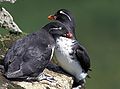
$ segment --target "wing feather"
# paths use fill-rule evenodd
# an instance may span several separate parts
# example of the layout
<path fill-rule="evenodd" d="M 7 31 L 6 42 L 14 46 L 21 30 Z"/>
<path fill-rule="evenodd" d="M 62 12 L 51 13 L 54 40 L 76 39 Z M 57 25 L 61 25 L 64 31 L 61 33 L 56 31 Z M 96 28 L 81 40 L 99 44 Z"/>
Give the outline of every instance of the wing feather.
<path fill-rule="evenodd" d="M 78 43 L 75 47 L 75 50 L 74 50 L 77 58 L 80 63 L 81 67 L 83 68 L 84 72 L 88 72 L 89 69 L 90 71 L 90 59 L 87 52 L 85 48 L 79 44 Z"/>

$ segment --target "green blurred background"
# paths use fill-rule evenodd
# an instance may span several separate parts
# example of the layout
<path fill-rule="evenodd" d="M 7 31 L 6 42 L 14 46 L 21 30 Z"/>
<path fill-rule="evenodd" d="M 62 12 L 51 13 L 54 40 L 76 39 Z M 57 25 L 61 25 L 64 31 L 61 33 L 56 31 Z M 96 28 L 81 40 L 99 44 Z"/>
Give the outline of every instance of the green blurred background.
<path fill-rule="evenodd" d="M 13 16 L 15 21 L 24 32 L 28 32 L 30 33 L 38 30 L 47 23 L 48 23 L 47 16 L 54 13 L 55 12 L 59 9 L 64 8 L 70 10 L 73 14 L 75 18 L 76 24 L 76 34 L 78 39 L 88 50 L 91 60 L 92 72 L 90 73 L 91 77 L 91 79 L 87 79 L 87 88 L 85 89 L 120 89 L 120 38 L 120 0 L 69 0 L 21 0 L 17 0 L 16 4 L 4 3 L 0 4 L 0 6 L 2 6 L 8 10 L 12 15 Z M 3 34 L 8 32 L 5 30 L 0 28 L 0 33 Z"/>

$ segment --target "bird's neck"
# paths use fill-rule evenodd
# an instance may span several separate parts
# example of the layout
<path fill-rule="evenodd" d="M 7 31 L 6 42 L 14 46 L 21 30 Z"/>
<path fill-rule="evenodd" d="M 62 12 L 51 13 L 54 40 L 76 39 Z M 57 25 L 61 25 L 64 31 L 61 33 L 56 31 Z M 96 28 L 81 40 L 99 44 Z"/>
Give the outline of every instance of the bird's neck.
<path fill-rule="evenodd" d="M 62 47 L 68 47 L 66 48 L 71 47 L 75 44 L 74 43 L 75 40 L 74 39 L 70 39 L 65 37 L 60 37 L 56 39 L 56 42 L 57 46 Z"/>
<path fill-rule="evenodd" d="M 66 27 L 70 29 L 70 31 L 74 36 L 76 39 L 75 32 L 75 27 L 73 22 L 67 20 L 65 21 L 66 20 L 61 20 L 61 21 Z"/>

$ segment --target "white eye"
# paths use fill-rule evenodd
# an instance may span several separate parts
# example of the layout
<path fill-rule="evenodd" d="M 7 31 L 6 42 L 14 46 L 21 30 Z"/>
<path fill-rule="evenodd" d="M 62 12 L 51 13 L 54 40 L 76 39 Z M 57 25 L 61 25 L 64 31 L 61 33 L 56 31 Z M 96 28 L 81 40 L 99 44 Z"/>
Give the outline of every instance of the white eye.
<path fill-rule="evenodd" d="M 68 16 L 65 12 L 61 11 L 60 12 L 60 13 L 68 17 L 69 20 L 72 21 L 69 15 Z"/>
<path fill-rule="evenodd" d="M 60 31 L 62 28 L 63 27 L 59 27 Z"/>
<path fill-rule="evenodd" d="M 62 14 L 64 14 L 64 12 L 62 11 L 59 12 Z"/>

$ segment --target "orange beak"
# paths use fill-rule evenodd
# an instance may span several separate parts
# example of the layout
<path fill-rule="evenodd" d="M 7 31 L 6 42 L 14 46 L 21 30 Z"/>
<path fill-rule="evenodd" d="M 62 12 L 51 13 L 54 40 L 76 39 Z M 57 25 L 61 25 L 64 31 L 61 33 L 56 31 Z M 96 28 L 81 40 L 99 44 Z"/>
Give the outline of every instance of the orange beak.
<path fill-rule="evenodd" d="M 50 20 L 55 20 L 56 18 L 57 17 L 53 15 L 49 15 L 48 18 Z"/>

